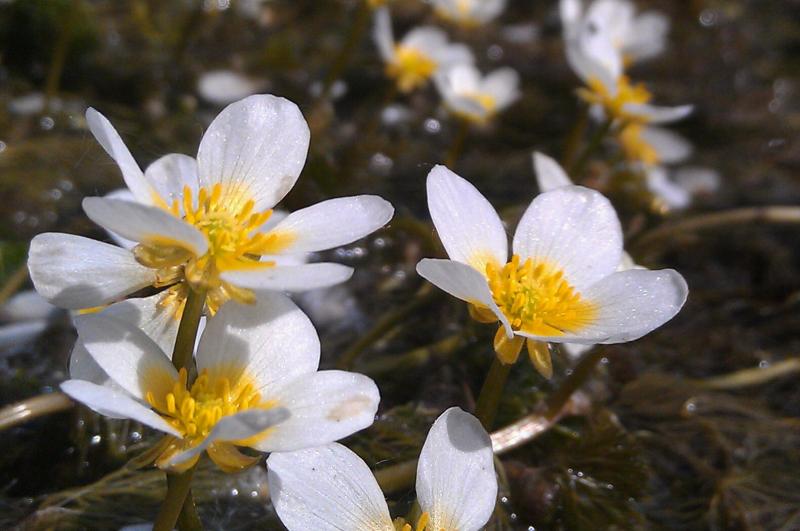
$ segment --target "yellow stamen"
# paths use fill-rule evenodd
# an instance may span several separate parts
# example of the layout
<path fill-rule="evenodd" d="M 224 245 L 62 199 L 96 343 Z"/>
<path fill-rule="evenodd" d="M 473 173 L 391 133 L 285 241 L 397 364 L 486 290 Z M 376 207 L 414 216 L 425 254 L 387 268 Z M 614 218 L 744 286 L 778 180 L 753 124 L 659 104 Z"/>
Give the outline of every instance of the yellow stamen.
<path fill-rule="evenodd" d="M 641 122 L 646 121 L 640 116 L 631 114 L 625 111 L 625 104 L 646 104 L 652 99 L 652 95 L 643 84 L 632 84 L 629 78 L 623 75 L 617 80 L 616 93 L 613 97 L 607 87 L 599 79 L 590 79 L 587 84 L 589 89 L 582 89 L 578 91 L 579 96 L 589 103 L 602 105 L 610 117 L 628 121 L 636 121 Z"/>
<path fill-rule="evenodd" d="M 400 45 L 395 46 L 395 55 L 392 62 L 386 66 L 386 72 L 388 76 L 395 79 L 399 89 L 403 92 L 409 92 L 423 85 L 433 74 L 438 66 L 436 62 L 416 48 Z"/>
<path fill-rule="evenodd" d="M 471 112 L 466 112 L 462 110 L 457 110 L 453 109 L 454 113 L 464 119 L 477 124 L 483 124 L 496 114 L 497 108 L 497 101 L 493 96 L 487 93 L 473 92 L 469 93 L 460 94 L 460 97 L 471 101 L 478 104 L 484 111 L 483 113 Z"/>
<path fill-rule="evenodd" d="M 226 302 L 232 299 L 242 303 L 252 303 L 256 299 L 252 291 L 234 286 L 222 280 L 219 275 L 224 271 L 273 267 L 275 262 L 261 260 L 262 255 L 275 254 L 286 248 L 294 239 L 294 235 L 286 231 L 262 233 L 258 230 L 272 216 L 272 210 L 255 212 L 255 201 L 239 186 L 224 187 L 220 182 L 209 188 L 200 188 L 195 196 L 188 186 L 184 187 L 181 201 L 176 200 L 169 206 L 162 200 L 158 203 L 175 216 L 181 218 L 204 234 L 208 242 L 208 251 L 199 257 L 179 242 L 160 237 L 154 237 L 142 242 L 134 248 L 134 255 L 141 264 L 156 270 L 155 288 L 173 286 L 162 300 L 162 305 L 170 308 L 176 318 L 180 318 L 187 293 L 186 282 L 194 289 L 207 291 L 207 306 L 212 315 Z"/>
<path fill-rule="evenodd" d="M 639 123 L 631 123 L 623 128 L 618 135 L 618 140 L 627 159 L 634 162 L 641 162 L 648 165 L 657 165 L 660 161 L 660 157 L 658 151 L 642 137 L 644 126 Z"/>
<path fill-rule="evenodd" d="M 174 442 L 173 453 L 199 444 L 222 418 L 253 408 L 266 409 L 274 407 L 275 402 L 263 401 L 260 394 L 240 371 L 215 371 L 203 370 L 191 386 L 187 389 L 188 375 L 186 369 L 182 368 L 179 372 L 178 378 L 172 382 L 172 386 L 165 391 L 149 390 L 146 394 L 146 400 L 162 417 L 183 435 L 183 440 Z M 250 459 L 246 456 L 240 455 L 225 447 L 217 447 L 215 451 L 215 458 L 222 462 L 224 469 L 241 469 Z"/>
<path fill-rule="evenodd" d="M 559 336 L 569 332 L 575 332 L 589 324 L 595 317 L 596 309 L 590 302 L 583 300 L 580 294 L 565 280 L 563 271 L 552 265 L 542 262 L 535 262 L 529 258 L 521 264 L 519 255 L 514 255 L 509 263 L 501 267 L 491 264 L 487 264 L 486 273 L 490 289 L 496 304 L 509 321 L 513 329 L 540 336 Z"/>

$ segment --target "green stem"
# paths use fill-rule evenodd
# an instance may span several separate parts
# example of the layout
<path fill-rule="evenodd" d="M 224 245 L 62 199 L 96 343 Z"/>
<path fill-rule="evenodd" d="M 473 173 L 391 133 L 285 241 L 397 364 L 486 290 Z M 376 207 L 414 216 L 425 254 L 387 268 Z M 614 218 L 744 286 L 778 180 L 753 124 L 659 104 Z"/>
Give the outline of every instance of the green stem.
<path fill-rule="evenodd" d="M 193 358 L 194 347 L 200 320 L 205 302 L 206 294 L 205 290 L 198 291 L 188 288 L 188 293 L 179 327 L 177 334 L 172 357 L 173 364 L 177 370 L 184 368 L 191 373 Z"/>
<path fill-rule="evenodd" d="M 452 169 L 460 156 L 471 126 L 470 122 L 465 119 L 460 119 L 459 125 L 450 148 L 445 158 L 445 164 L 447 167 Z"/>
<path fill-rule="evenodd" d="M 355 19 L 348 33 L 347 40 L 339 54 L 334 62 L 333 66 L 326 77 L 321 94 L 321 99 L 327 99 L 334 82 L 339 78 L 348 64 L 368 25 L 370 17 L 371 9 L 366 0 L 362 0 L 359 4 Z"/>
<path fill-rule="evenodd" d="M 585 133 L 589 120 L 589 111 L 587 107 L 580 115 L 573 128 L 568 135 L 562 161 L 562 166 L 565 168 L 570 168 L 574 164 L 579 144 Z"/>
<path fill-rule="evenodd" d="M 580 182 L 582 176 L 591 157 L 599 148 L 608 133 L 611 129 L 614 122 L 612 119 L 608 119 L 598 128 L 597 128 L 579 157 L 575 163 L 570 165 L 567 174 L 576 182 Z"/>
<path fill-rule="evenodd" d="M 153 531 L 172 531 L 175 525 L 183 511 L 186 503 L 189 502 L 190 491 L 192 478 L 195 470 L 194 466 L 181 474 L 167 474 L 167 493 L 164 501 L 160 508 L 153 527 Z M 180 527 L 181 531 L 185 528 Z"/>
<path fill-rule="evenodd" d="M 433 290 L 431 284 L 426 282 L 405 305 L 391 310 L 384 314 L 371 329 L 343 353 L 337 364 L 338 369 L 349 370 L 362 353 L 366 349 L 379 340 L 394 327 L 432 299 L 436 294 Z"/>
<path fill-rule="evenodd" d="M 547 419 L 552 419 L 558 416 L 575 391 L 582 386 L 593 372 L 597 364 L 603 358 L 603 348 L 596 348 L 584 355 L 575 367 L 570 375 L 563 381 L 558 389 L 552 394 L 548 398 L 546 402 L 546 411 L 544 415 Z"/>
<path fill-rule="evenodd" d="M 491 429 L 497 413 L 504 388 L 512 365 L 502 363 L 497 356 L 493 356 L 493 361 L 482 387 L 477 400 L 475 415 L 481 422 L 488 433 Z"/>
<path fill-rule="evenodd" d="M 196 512 L 191 491 L 191 482 L 196 464 L 186 471 L 178 474 L 167 473 L 167 493 L 154 524 L 154 531 L 171 531 L 177 523 L 180 531 L 203 529 Z M 172 358 L 173 364 L 178 371 L 185 368 L 192 374 L 194 348 L 196 337 L 206 298 L 205 290 L 196 291 L 189 287 L 188 293 L 177 335 Z"/>

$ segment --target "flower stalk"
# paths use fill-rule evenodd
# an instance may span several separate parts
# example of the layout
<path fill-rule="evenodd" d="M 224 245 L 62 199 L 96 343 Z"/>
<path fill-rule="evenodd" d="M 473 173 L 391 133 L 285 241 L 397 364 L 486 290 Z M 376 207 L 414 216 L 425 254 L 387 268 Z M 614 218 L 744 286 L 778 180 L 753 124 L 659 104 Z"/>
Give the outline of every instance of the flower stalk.
<path fill-rule="evenodd" d="M 183 531 L 203 529 L 196 512 L 191 491 L 191 483 L 196 465 L 179 474 L 167 473 L 167 493 L 154 524 L 154 531 L 170 531 L 177 524 L 179 529 Z M 192 370 L 194 346 L 206 298 L 206 290 L 196 291 L 190 288 L 188 294 L 178 331 L 172 357 L 173 364 L 178 371 L 185 368 L 192 374 L 197 371 Z M 190 375 L 190 386 L 193 379 Z"/>
<path fill-rule="evenodd" d="M 505 364 L 497 356 L 493 356 L 493 361 L 482 387 L 477 400 L 475 415 L 480 421 L 484 428 L 489 431 L 494 423 L 502 395 L 512 364 Z"/>

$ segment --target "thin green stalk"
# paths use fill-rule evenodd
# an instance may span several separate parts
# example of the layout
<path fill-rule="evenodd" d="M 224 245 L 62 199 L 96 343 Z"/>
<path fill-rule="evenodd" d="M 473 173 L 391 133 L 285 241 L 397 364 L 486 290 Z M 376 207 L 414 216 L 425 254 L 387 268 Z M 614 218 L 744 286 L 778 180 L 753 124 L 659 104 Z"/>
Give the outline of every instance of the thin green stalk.
<path fill-rule="evenodd" d="M 556 418 L 561 412 L 565 405 L 578 388 L 582 386 L 593 372 L 597 364 L 603 357 L 603 349 L 596 347 L 582 357 L 569 376 L 563 381 L 558 389 L 547 398 L 546 405 L 545 417 L 549 419 Z"/>
<path fill-rule="evenodd" d="M 182 531 L 203 529 L 196 512 L 191 491 L 191 481 L 196 465 L 184 472 L 177 474 L 167 473 L 167 494 L 157 516 L 154 526 L 154 531 L 171 531 L 178 523 L 178 528 Z M 205 303 L 206 295 L 205 290 L 196 291 L 189 288 L 177 335 L 172 358 L 173 364 L 177 370 L 185 368 L 192 374 L 194 347 L 200 320 Z"/>
<path fill-rule="evenodd" d="M 180 474 L 167 474 L 167 494 L 163 503 L 160 508 L 153 527 L 153 531 L 172 531 L 179 520 L 179 516 L 183 512 L 185 504 L 188 500 L 190 492 L 192 478 L 195 470 L 195 466 Z M 183 531 L 184 527 L 178 527 Z"/>
<path fill-rule="evenodd" d="M 454 137 L 453 142 L 450 147 L 445 158 L 445 165 L 452 169 L 462 152 L 465 141 L 471 127 L 471 123 L 466 119 L 460 119 L 458 128 Z"/>
<path fill-rule="evenodd" d="M 497 413 L 504 388 L 512 365 L 510 364 L 505 364 L 495 355 L 488 373 L 484 382 L 477 400 L 475 415 L 481 422 L 488 433 L 491 429 Z"/>
<path fill-rule="evenodd" d="M 342 355 L 337 364 L 338 369 L 349 370 L 364 351 L 380 339 L 399 323 L 403 321 L 410 315 L 429 302 L 436 294 L 429 283 L 425 283 L 405 305 L 392 309 L 386 313 L 376 322 L 374 326 L 349 348 Z"/>
<path fill-rule="evenodd" d="M 5 283 L 0 290 L 0 304 L 4 303 L 9 297 L 16 293 L 23 283 L 28 280 L 29 276 L 27 261 L 16 269 L 7 279 Z"/>
<path fill-rule="evenodd" d="M 205 290 L 197 291 L 190 288 L 189 289 L 177 335 L 172 357 L 173 364 L 177 370 L 185 367 L 190 373 L 193 360 L 193 354 L 196 337 L 205 302 L 206 294 Z"/>
<path fill-rule="evenodd" d="M 361 41 L 369 22 L 371 9 L 366 0 L 364 0 L 359 3 L 353 24 L 349 30 L 347 40 L 334 62 L 333 66 L 324 80 L 323 89 L 320 95 L 321 99 L 327 99 L 334 83 L 340 76 L 349 63 L 352 56 L 358 45 Z"/>
<path fill-rule="evenodd" d="M 607 119 L 599 128 L 597 128 L 579 157 L 575 163 L 570 165 L 567 173 L 576 182 L 580 181 L 590 159 L 599 148 L 615 122 L 611 119 Z"/>

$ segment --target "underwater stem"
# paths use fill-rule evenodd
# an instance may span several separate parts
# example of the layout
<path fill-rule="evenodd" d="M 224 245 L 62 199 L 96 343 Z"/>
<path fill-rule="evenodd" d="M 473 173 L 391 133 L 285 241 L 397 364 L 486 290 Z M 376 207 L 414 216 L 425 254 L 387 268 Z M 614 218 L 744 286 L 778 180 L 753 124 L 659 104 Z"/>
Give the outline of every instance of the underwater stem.
<path fill-rule="evenodd" d="M 347 370 L 351 368 L 354 363 L 364 350 L 379 340 L 398 323 L 402 321 L 430 300 L 434 293 L 431 284 L 425 283 L 414 295 L 409 302 L 404 305 L 389 311 L 382 316 L 369 331 L 365 334 L 348 349 L 342 355 L 337 364 L 337 368 Z"/>
<path fill-rule="evenodd" d="M 563 381 L 558 389 L 554 393 L 550 395 L 546 402 L 545 418 L 552 419 L 558 416 L 577 389 L 581 387 L 591 375 L 597 364 L 603 357 L 603 348 L 594 348 L 582 357 L 567 378 Z"/>
<path fill-rule="evenodd" d="M 0 290 L 0 304 L 4 303 L 10 296 L 17 292 L 20 287 L 29 277 L 27 262 L 25 262 L 16 269 L 7 279 L 5 283 Z"/>
<path fill-rule="evenodd" d="M 707 229 L 725 227 L 730 225 L 751 224 L 791 224 L 800 223 L 800 207 L 794 206 L 766 206 L 764 207 L 750 207 L 734 209 L 689 217 L 673 223 L 663 225 L 644 234 L 633 242 L 636 248 L 641 248 L 649 246 L 663 239 L 677 234 Z"/>
<path fill-rule="evenodd" d="M 60 392 L 56 392 L 37 396 L 20 401 L 0 409 L 0 431 L 34 419 L 49 414 L 66 410 L 74 406 L 74 402 L 66 395 Z"/>
<path fill-rule="evenodd" d="M 492 363 L 478 397 L 476 406 L 475 415 L 487 431 L 490 431 L 495 419 L 499 406 L 502 395 L 512 364 L 505 364 L 500 360 L 498 356 L 494 355 Z"/>

